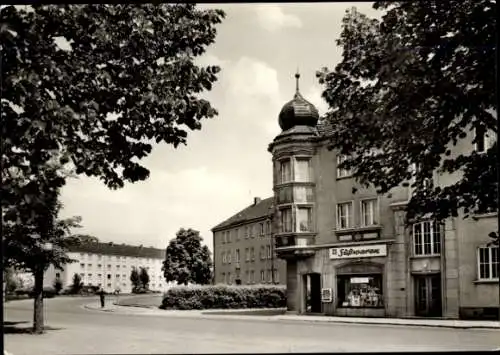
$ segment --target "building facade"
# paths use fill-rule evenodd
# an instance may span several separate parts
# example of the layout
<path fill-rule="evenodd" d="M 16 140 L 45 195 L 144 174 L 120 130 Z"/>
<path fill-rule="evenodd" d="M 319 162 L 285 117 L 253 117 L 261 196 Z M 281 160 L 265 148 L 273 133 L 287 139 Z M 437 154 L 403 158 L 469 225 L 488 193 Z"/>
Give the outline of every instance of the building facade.
<path fill-rule="evenodd" d="M 165 258 L 165 250 L 158 249 L 150 247 L 134 246 L 123 244 L 93 242 L 82 245 L 71 246 L 67 254 L 72 259 L 77 261 L 65 265 L 63 270 L 58 270 L 51 266 L 44 274 L 44 287 L 52 287 L 56 279 L 60 279 L 65 290 L 72 285 L 74 274 L 80 275 L 82 283 L 87 286 L 100 286 L 107 292 L 131 293 L 132 287 L 130 276 L 133 268 L 146 268 L 150 279 L 149 290 L 164 291 L 168 286 L 162 271 L 163 262 Z M 27 272 L 19 275 L 23 279 L 24 287 L 29 288 L 33 286 L 33 276 Z"/>
<path fill-rule="evenodd" d="M 270 211 L 272 211 L 273 197 L 262 200 L 255 197 L 253 204 L 213 228 L 214 262 L 214 284 L 240 285 L 261 284 L 284 284 L 286 280 L 286 264 L 283 260 L 276 258 L 272 243 Z"/>
<path fill-rule="evenodd" d="M 412 316 L 458 318 L 485 316 L 498 317 L 499 297 L 498 271 L 499 253 L 497 247 L 488 246 L 489 232 L 498 230 L 497 214 L 493 213 L 465 219 L 461 216 L 443 221 L 422 220 L 408 228 L 404 224 L 404 209 L 412 194 L 411 187 L 399 187 L 382 196 L 373 189 L 360 186 L 347 171 L 336 168 L 343 158 L 337 151 L 327 149 L 328 126 L 318 121 L 319 115 L 315 107 L 304 99 L 299 92 L 297 75 L 297 91 L 293 100 L 284 105 L 278 119 L 283 132 L 268 146 L 273 158 L 273 176 L 274 194 L 272 232 L 278 257 L 286 261 L 287 311 L 301 314 L 310 312 L 342 316 L 406 317 Z M 484 150 L 489 146 L 473 146 L 471 137 L 453 147 L 453 154 Z M 433 182 L 444 187 L 458 177 L 436 174 Z"/>

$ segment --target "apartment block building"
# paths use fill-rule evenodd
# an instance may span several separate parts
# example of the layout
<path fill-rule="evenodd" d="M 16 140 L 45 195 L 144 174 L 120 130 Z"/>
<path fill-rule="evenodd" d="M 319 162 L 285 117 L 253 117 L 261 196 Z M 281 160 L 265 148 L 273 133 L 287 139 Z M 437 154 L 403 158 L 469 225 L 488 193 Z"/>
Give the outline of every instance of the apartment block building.
<path fill-rule="evenodd" d="M 58 270 L 51 266 L 44 275 L 44 286 L 49 287 L 53 285 L 56 278 L 60 278 L 64 289 L 71 286 L 74 274 L 79 274 L 84 285 L 93 286 L 100 286 L 107 292 L 113 292 L 118 290 L 122 293 L 129 293 L 133 290 L 130 278 L 131 272 L 134 267 L 138 269 L 142 267 L 146 268 L 150 278 L 149 289 L 162 292 L 168 286 L 163 275 L 162 268 L 165 257 L 165 250 L 149 247 L 126 245 L 128 244 L 104 243 L 98 242 L 71 246 L 67 254 L 72 259 L 77 261 L 65 265 L 63 270 Z M 25 287 L 33 286 L 33 279 L 31 274 L 25 273 L 21 275 Z"/>
<path fill-rule="evenodd" d="M 423 219 L 408 227 L 404 225 L 405 216 L 404 209 L 412 195 L 412 187 L 396 187 L 386 195 L 379 195 L 374 189 L 360 186 L 348 171 L 337 168 L 344 156 L 327 148 L 329 125 L 319 121 L 318 110 L 303 98 L 299 92 L 297 75 L 297 91 L 293 99 L 284 106 L 279 115 L 279 121 L 282 131 L 268 147 L 273 159 L 274 200 L 272 204 L 272 230 L 277 256 L 286 262 L 287 307 L 289 311 L 301 314 L 312 312 L 338 316 L 387 317 L 443 317 L 452 319 L 478 317 L 498 317 L 499 297 L 498 248 L 490 245 L 489 232 L 498 230 L 498 217 L 496 212 L 464 219 L 462 215 L 442 221 Z M 452 147 L 452 154 L 481 153 L 492 147 L 495 137 L 488 131 L 473 145 L 473 134 Z M 433 179 L 436 186 L 447 186 L 459 177 L 435 172 Z"/>
<path fill-rule="evenodd" d="M 219 284 L 234 284 L 238 285 L 261 284 L 281 284 L 285 282 L 285 261 L 276 258 L 273 248 L 272 241 L 270 212 L 272 208 L 273 198 L 267 198 L 263 200 L 255 198 L 252 204 L 212 229 L 214 250 L 214 283 Z"/>

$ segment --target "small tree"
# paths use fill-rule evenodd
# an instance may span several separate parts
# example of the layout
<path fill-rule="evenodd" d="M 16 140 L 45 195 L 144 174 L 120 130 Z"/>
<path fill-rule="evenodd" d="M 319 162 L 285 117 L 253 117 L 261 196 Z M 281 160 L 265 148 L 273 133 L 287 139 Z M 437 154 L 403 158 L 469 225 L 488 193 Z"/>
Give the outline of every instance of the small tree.
<path fill-rule="evenodd" d="M 59 294 L 63 287 L 63 285 L 61 279 L 58 277 L 56 277 L 53 284 L 54 289 L 56 294 Z"/>
<path fill-rule="evenodd" d="M 186 230 L 182 227 L 177 234 L 175 239 L 172 239 L 166 249 L 166 258 L 162 268 L 165 277 L 167 281 L 176 281 L 179 285 L 191 283 L 200 284 L 211 284 L 212 276 L 211 268 L 212 264 L 210 252 L 207 246 L 201 246 L 202 239 L 199 235 L 198 231 L 191 229 Z"/>
<path fill-rule="evenodd" d="M 16 277 L 14 270 L 11 268 L 7 268 L 4 273 L 4 278 L 6 285 L 6 290 L 5 290 L 7 294 L 13 293 L 16 289 L 18 289 L 20 285 L 19 281 Z"/>
<path fill-rule="evenodd" d="M 149 290 L 149 285 L 150 277 L 149 277 L 147 269 L 145 267 L 141 267 L 139 276 L 140 282 L 141 287 L 142 287 L 147 290 L 148 288 Z"/>
<path fill-rule="evenodd" d="M 136 292 L 139 288 L 141 283 L 139 273 L 136 267 L 133 267 L 131 271 L 130 280 L 132 284 L 132 292 Z"/>
<path fill-rule="evenodd" d="M 76 294 L 77 294 L 81 291 L 83 287 L 83 283 L 79 274 L 77 273 L 76 272 L 73 276 L 71 288 L 71 293 Z"/>

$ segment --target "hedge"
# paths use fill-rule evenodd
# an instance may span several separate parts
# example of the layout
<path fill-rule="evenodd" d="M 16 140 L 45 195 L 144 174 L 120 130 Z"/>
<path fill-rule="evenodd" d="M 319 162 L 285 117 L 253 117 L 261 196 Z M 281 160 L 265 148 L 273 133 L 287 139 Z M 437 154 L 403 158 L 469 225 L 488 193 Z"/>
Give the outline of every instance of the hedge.
<path fill-rule="evenodd" d="M 217 285 L 213 286 L 182 286 L 170 288 L 164 295 L 160 309 L 188 310 L 201 309 L 230 309 L 253 308 L 277 308 L 286 307 L 286 288 L 282 286 L 268 286 L 264 285 L 248 286 L 236 286 Z"/>

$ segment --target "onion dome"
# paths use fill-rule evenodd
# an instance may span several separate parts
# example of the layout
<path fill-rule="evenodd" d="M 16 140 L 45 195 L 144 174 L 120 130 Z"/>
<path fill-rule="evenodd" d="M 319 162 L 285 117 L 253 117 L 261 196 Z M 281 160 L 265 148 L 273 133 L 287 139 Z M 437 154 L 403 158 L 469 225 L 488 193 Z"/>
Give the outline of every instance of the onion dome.
<path fill-rule="evenodd" d="M 306 126 L 315 127 L 319 119 L 319 113 L 315 106 L 303 98 L 299 91 L 299 81 L 300 75 L 297 71 L 295 75 L 296 81 L 296 92 L 293 99 L 284 105 L 279 115 L 279 124 L 283 131 L 293 128 L 295 126 Z"/>

